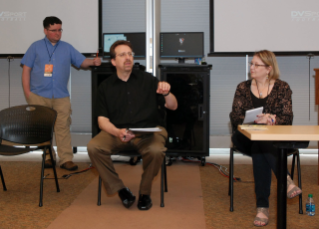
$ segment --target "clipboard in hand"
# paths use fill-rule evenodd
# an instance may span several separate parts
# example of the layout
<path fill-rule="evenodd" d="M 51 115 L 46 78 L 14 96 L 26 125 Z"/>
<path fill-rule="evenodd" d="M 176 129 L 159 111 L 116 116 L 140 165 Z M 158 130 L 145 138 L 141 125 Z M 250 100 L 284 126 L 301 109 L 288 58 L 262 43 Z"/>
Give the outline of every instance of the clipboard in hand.
<path fill-rule="evenodd" d="M 257 108 L 251 109 L 246 111 L 245 116 L 243 123 L 244 124 L 250 124 L 255 122 L 253 121 L 257 119 L 257 115 L 262 114 L 263 110 L 263 107 L 259 107 Z"/>

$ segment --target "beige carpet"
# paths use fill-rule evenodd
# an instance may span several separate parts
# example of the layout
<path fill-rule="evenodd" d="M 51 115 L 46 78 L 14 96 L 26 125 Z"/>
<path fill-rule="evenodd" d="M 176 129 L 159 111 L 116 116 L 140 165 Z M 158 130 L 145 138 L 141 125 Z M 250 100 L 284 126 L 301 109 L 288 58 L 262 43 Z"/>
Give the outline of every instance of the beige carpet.
<path fill-rule="evenodd" d="M 230 213 L 230 199 L 228 195 L 228 178 L 221 176 L 213 166 L 205 166 L 200 168 L 201 174 L 201 181 L 203 192 L 205 213 L 207 225 L 206 229 L 211 229 L 220 228 L 224 229 L 241 228 L 258 228 L 253 225 L 253 221 L 256 214 L 256 199 L 254 191 L 253 174 L 252 165 L 234 165 L 234 175 L 241 178 L 242 182 L 234 182 L 234 211 Z M 317 209 L 317 215 L 313 216 L 306 215 L 305 208 L 305 204 L 308 193 L 312 193 L 317 207 L 319 204 L 319 187 L 317 183 L 318 166 L 305 166 L 301 166 L 302 176 L 303 204 L 303 208 L 304 214 L 299 214 L 299 201 L 298 197 L 291 199 L 287 199 L 287 229 L 294 229 L 307 228 L 319 229 L 319 214 Z M 271 193 L 269 200 L 270 206 L 270 212 L 269 223 L 265 229 L 276 229 L 277 207 L 277 181 L 274 175 L 272 176 Z"/>
<path fill-rule="evenodd" d="M 255 228 L 252 223 L 255 216 L 255 204 L 254 183 L 235 182 L 234 212 L 229 212 L 228 178 L 221 175 L 216 168 L 208 165 L 203 167 L 196 163 L 174 162 L 172 166 L 168 166 L 168 186 L 169 192 L 165 194 L 165 208 L 159 207 L 160 196 L 159 187 L 159 177 L 154 181 L 152 198 L 154 205 L 150 211 L 143 212 L 138 210 L 135 203 L 130 209 L 125 209 L 121 204 L 117 195 L 108 197 L 103 193 L 101 206 L 97 206 L 97 174 L 94 169 L 84 173 L 72 176 L 68 179 L 59 179 L 61 193 L 56 193 L 54 181 L 46 179 L 44 183 L 44 204 L 42 208 L 38 207 L 40 170 L 41 162 L 18 162 L 0 161 L 6 180 L 8 192 L 0 191 L 0 229 L 11 229 L 80 228 L 166 228 L 198 228 L 202 229 L 229 228 Z M 319 228 L 319 213 L 312 217 L 298 214 L 298 197 L 287 201 L 287 228 Z M 318 165 L 302 165 L 303 208 L 305 212 L 305 200 L 308 193 L 314 194 L 315 201 L 318 206 L 319 187 L 317 183 Z M 125 183 L 137 194 L 142 170 L 140 162 L 137 166 L 130 166 L 129 164 L 117 163 L 116 166 Z M 267 229 L 276 228 L 276 180 L 273 175 L 270 200 L 270 221 Z M 239 177 L 244 181 L 253 181 L 252 165 L 235 165 L 235 176 Z M 87 168 L 89 163 L 79 163 L 80 169 Z M 59 177 L 65 174 L 65 170 L 57 168 Z M 52 176 L 52 170 L 46 169 L 45 174 Z"/>
<path fill-rule="evenodd" d="M 160 208 L 160 175 L 155 179 L 152 193 L 153 207 L 148 211 L 141 211 L 137 209 L 136 202 L 129 210 L 123 207 L 118 196 L 107 196 L 103 189 L 102 206 L 97 206 L 97 178 L 76 198 L 74 202 L 57 217 L 51 224 L 48 229 L 66 228 L 71 229 L 92 228 L 96 229 L 103 228 L 110 228 L 114 229 L 121 228 L 139 229 L 174 228 L 192 229 L 197 228 L 205 228 L 206 226 L 201 186 L 200 181 L 199 166 L 195 164 L 175 163 L 173 166 L 167 167 L 168 179 L 168 191 L 165 195 L 165 208 Z M 116 164 L 116 169 L 126 185 L 130 188 L 135 195 L 137 195 L 142 169 L 142 165 L 132 166 L 125 164 Z"/>
<path fill-rule="evenodd" d="M 56 190 L 54 179 L 44 179 L 43 202 L 43 207 L 39 207 L 39 192 L 40 182 L 41 162 L 7 161 L 0 161 L 6 184 L 7 191 L 3 191 L 1 183 L 0 186 L 0 229 L 44 229 L 65 209 L 70 206 L 77 196 L 97 177 L 97 173 L 91 170 L 77 175 L 74 175 L 67 179 L 59 179 L 60 190 L 59 194 Z M 59 178 L 60 176 L 71 173 L 57 167 L 57 173 Z M 87 168 L 90 163 L 78 163 L 79 169 L 81 170 Z M 53 177 L 53 173 L 52 169 L 45 169 L 45 175 L 50 174 L 46 177 Z"/>

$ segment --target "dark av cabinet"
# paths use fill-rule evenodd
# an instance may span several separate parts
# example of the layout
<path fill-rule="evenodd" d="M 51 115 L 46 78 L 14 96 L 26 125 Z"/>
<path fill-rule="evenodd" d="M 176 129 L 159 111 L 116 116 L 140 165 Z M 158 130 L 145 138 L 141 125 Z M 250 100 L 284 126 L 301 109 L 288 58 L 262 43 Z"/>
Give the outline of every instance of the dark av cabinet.
<path fill-rule="evenodd" d="M 116 72 L 116 70 L 114 66 L 110 63 L 104 63 L 100 66 L 96 66 L 91 68 L 92 69 L 91 82 L 91 89 L 92 97 L 91 95 L 92 103 L 92 138 L 101 131 L 98 127 L 97 120 L 96 108 L 97 98 L 97 90 L 99 85 L 109 76 Z M 141 70 L 145 71 L 145 66 L 135 63 L 133 69 L 137 70 Z"/>
<path fill-rule="evenodd" d="M 176 97 L 178 101 L 178 109 L 174 111 L 167 110 L 166 127 L 168 132 L 167 147 L 168 148 L 167 153 L 168 156 L 188 156 L 202 158 L 202 165 L 205 161 L 205 156 L 209 156 L 209 102 L 210 98 L 209 91 L 211 65 L 172 64 L 159 64 L 160 72 L 160 76 L 161 80 L 166 81 L 171 84 L 171 91 Z"/>

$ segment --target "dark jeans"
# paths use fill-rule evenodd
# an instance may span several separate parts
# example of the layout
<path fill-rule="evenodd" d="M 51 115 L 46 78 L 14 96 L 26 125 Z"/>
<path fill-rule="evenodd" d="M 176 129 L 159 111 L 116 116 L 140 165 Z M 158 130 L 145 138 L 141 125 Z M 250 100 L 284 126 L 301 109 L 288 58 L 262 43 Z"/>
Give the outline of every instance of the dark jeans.
<path fill-rule="evenodd" d="M 251 141 L 237 130 L 232 136 L 232 141 L 235 146 L 243 153 L 247 155 L 252 157 L 253 165 L 253 170 L 255 183 L 256 203 L 257 207 L 269 207 L 269 201 L 271 182 L 272 170 L 277 178 L 277 156 L 280 150 L 274 146 L 272 141 Z"/>

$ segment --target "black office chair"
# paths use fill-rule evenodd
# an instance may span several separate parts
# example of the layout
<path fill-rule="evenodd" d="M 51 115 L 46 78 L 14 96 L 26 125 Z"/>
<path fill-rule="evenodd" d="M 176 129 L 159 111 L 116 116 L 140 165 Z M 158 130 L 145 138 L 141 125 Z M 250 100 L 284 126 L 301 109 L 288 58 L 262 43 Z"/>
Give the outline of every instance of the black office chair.
<path fill-rule="evenodd" d="M 233 186 L 234 180 L 233 172 L 234 170 L 234 152 L 238 152 L 246 155 L 248 154 L 242 151 L 241 151 L 233 144 L 230 148 L 229 170 L 229 191 L 228 193 L 230 197 L 230 209 L 231 213 L 234 210 L 233 205 L 233 194 L 234 184 Z M 302 189 L 301 182 L 301 176 L 300 161 L 299 150 L 298 149 L 294 149 L 289 152 L 287 156 L 289 156 L 293 155 L 293 158 L 291 172 L 291 177 L 293 180 L 294 175 L 295 159 L 297 158 L 298 179 L 298 186 L 301 190 Z M 299 197 L 299 214 L 303 214 L 302 201 L 302 194 L 300 194 Z M 237 127 L 233 125 L 231 118 L 230 117 L 230 121 L 232 130 L 233 135 Z"/>
<path fill-rule="evenodd" d="M 17 155 L 40 149 L 43 151 L 40 186 L 40 197 L 39 206 L 42 207 L 43 191 L 44 167 L 45 162 L 46 150 L 49 150 L 53 166 L 53 169 L 57 191 L 60 192 L 58 181 L 55 168 L 55 162 L 52 158 L 53 158 L 51 149 L 52 145 L 53 131 L 57 113 L 55 110 L 43 106 L 33 105 L 24 105 L 8 108 L 0 111 L 0 155 L 10 156 Z M 0 166 L 0 175 L 4 191 L 7 190 L 1 168 Z M 14 145 L 25 146 L 23 147 L 15 147 Z M 37 146 L 34 148 L 29 146 Z"/>

